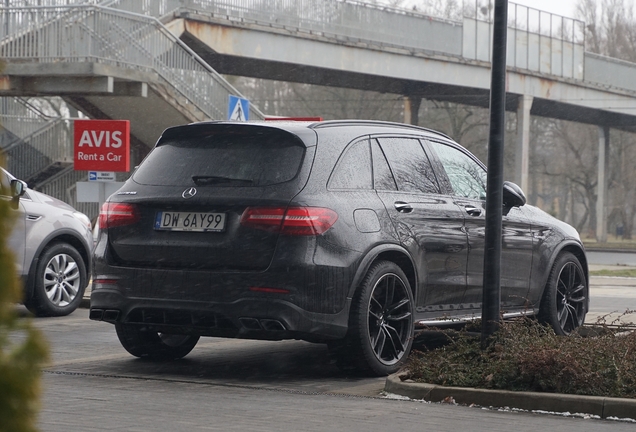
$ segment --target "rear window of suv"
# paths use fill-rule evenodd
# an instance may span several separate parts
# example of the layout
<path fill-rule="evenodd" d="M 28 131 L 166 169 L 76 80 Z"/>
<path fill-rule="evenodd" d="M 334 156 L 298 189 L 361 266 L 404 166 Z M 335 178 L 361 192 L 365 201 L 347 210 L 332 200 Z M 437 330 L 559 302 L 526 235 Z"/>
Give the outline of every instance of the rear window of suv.
<path fill-rule="evenodd" d="M 172 133 L 168 131 L 135 172 L 133 178 L 136 183 L 148 185 L 189 185 L 219 187 L 261 187 L 285 182 L 294 178 L 299 171 L 306 148 L 300 139 L 286 132 L 276 129 L 249 127 L 236 127 L 218 126 L 210 128 L 184 128 Z"/>

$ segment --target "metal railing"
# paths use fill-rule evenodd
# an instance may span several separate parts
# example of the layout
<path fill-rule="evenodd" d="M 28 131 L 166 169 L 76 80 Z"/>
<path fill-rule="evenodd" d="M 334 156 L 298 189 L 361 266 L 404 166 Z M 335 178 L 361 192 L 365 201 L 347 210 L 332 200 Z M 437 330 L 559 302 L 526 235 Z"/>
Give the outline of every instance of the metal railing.
<path fill-rule="evenodd" d="M 70 126 L 70 120 L 58 118 L 47 123 L 40 129 L 26 136 L 22 137 L 12 145 L 5 149 L 8 170 L 16 177 L 27 180 L 56 163 L 71 163 L 73 159 L 72 137 Z"/>
<path fill-rule="evenodd" d="M 455 38 L 449 30 L 462 24 L 442 18 L 433 17 L 409 10 L 350 0 L 153 0 L 111 0 L 110 7 L 158 17 L 162 17 L 175 11 L 189 11 L 203 14 L 212 18 L 220 18 L 239 23 L 253 23 L 275 28 L 283 28 L 309 34 L 325 36 L 343 40 L 371 43 L 382 46 L 450 53 L 456 55 L 461 54 L 461 35 Z"/>
<path fill-rule="evenodd" d="M 56 163 L 70 163 L 72 159 L 71 136 L 69 132 L 69 122 L 62 119 L 48 116 L 35 106 L 22 98 L 16 97 L 0 98 L 0 121 L 6 132 L 2 141 L 2 149 L 7 158 L 7 169 L 19 178 L 27 179 Z"/>
<path fill-rule="evenodd" d="M 525 6 L 510 3 L 508 17 L 507 65 L 518 69 L 561 77 L 580 80 L 584 79 L 585 57 L 585 22 L 565 17 Z M 493 0 L 465 0 L 463 26 L 463 57 L 487 62 L 491 60 L 493 13 Z"/>
<path fill-rule="evenodd" d="M 585 40 L 585 23 L 580 20 L 559 15 L 534 8 L 509 2 L 508 11 L 508 28 L 527 32 L 556 39 L 579 44 L 584 44 Z M 464 0 L 463 13 L 465 17 L 487 22 L 493 22 L 494 6 L 494 0 Z"/>
<path fill-rule="evenodd" d="M 337 41 L 362 42 L 379 46 L 431 52 L 489 62 L 491 47 L 492 0 L 464 0 L 462 10 L 463 20 L 455 21 L 429 16 L 421 13 L 350 0 L 111 0 L 108 6 L 157 17 L 163 17 L 176 11 L 193 13 L 206 18 L 228 21 L 240 25 L 247 23 L 331 38 Z M 585 27 L 584 22 L 520 5 L 510 3 L 508 24 L 510 39 L 508 65 L 521 69 L 568 78 L 582 79 Z"/>
<path fill-rule="evenodd" d="M 0 97 L 0 126 L 10 132 L 17 139 L 32 134 L 44 126 L 52 120 L 49 117 L 42 113 L 39 109 L 20 97 Z M 1 148 L 10 147 L 13 143 L 10 141 L 3 142 Z"/>
<path fill-rule="evenodd" d="M 42 7 L 0 8 L 0 53 L 0 57 L 12 62 L 66 62 L 70 63 L 96 62 L 153 73 L 159 77 L 159 85 L 172 89 L 184 98 L 183 105 L 192 104 L 210 119 L 225 119 L 229 94 L 240 96 L 238 91 L 171 33 L 156 18 L 98 6 L 75 5 L 60 7 Z M 257 107 L 251 106 L 250 118 L 264 118 Z"/>

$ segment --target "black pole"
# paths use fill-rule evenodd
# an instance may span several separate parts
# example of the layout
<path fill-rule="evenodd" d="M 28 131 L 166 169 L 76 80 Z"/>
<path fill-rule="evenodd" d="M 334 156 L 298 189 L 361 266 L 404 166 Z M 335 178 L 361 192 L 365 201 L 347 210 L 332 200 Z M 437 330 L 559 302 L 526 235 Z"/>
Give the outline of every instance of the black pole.
<path fill-rule="evenodd" d="M 502 236 L 503 174 L 505 119 L 506 52 L 507 36 L 507 18 L 508 0 L 495 0 L 493 36 L 490 112 L 490 125 L 488 151 L 488 162 L 484 266 L 482 312 L 482 331 L 481 338 L 482 348 L 486 348 L 488 338 L 498 329 L 500 317 L 500 285 Z"/>

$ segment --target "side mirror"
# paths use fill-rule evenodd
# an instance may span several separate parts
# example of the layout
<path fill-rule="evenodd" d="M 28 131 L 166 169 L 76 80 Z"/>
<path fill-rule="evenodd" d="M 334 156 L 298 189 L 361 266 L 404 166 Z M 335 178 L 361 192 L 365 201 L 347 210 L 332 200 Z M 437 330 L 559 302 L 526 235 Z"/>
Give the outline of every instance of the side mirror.
<path fill-rule="evenodd" d="M 27 185 L 24 181 L 16 179 L 11 179 L 10 184 L 11 196 L 14 198 L 18 198 L 24 195 L 26 191 L 27 187 Z"/>
<path fill-rule="evenodd" d="M 526 204 L 527 201 L 524 193 L 520 187 L 514 183 L 507 181 L 505 181 L 503 185 L 503 203 L 505 207 L 509 208 L 516 207 L 520 207 Z"/>
<path fill-rule="evenodd" d="M 19 208 L 19 198 L 24 195 L 27 189 L 27 185 L 24 181 L 16 179 L 12 179 L 10 182 L 10 190 L 12 199 L 11 202 L 11 208 L 15 210 Z"/>

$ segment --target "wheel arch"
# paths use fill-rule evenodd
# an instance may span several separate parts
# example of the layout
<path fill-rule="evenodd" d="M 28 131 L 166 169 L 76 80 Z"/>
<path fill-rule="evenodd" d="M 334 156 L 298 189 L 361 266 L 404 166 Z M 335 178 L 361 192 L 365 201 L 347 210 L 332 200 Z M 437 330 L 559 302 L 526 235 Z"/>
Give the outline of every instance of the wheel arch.
<path fill-rule="evenodd" d="M 564 252 L 570 252 L 578 259 L 583 269 L 586 278 L 586 282 L 589 290 L 589 276 L 588 263 L 584 248 L 580 243 L 572 241 L 562 243 L 555 251 L 550 258 L 550 260 L 545 273 L 542 277 L 542 286 L 540 299 L 542 299 L 544 294 L 550 273 L 558 257 Z M 588 296 L 588 307 L 589 309 L 589 294 Z"/>
<path fill-rule="evenodd" d="M 406 275 L 414 298 L 416 298 L 416 292 L 418 285 L 418 274 L 414 263 L 409 253 L 402 247 L 398 245 L 382 245 L 374 248 L 369 251 L 362 260 L 355 275 L 347 297 L 352 299 L 355 292 L 371 267 L 378 261 L 389 261 L 398 265 Z"/>
<path fill-rule="evenodd" d="M 48 247 L 56 243 L 67 243 L 74 247 L 80 255 L 85 265 L 87 281 L 90 279 L 91 267 L 91 254 L 88 245 L 71 230 L 58 230 L 46 237 L 35 252 L 34 257 L 30 265 L 26 283 L 24 289 L 24 295 L 26 299 L 30 299 L 33 295 L 36 268 L 43 251 Z"/>

